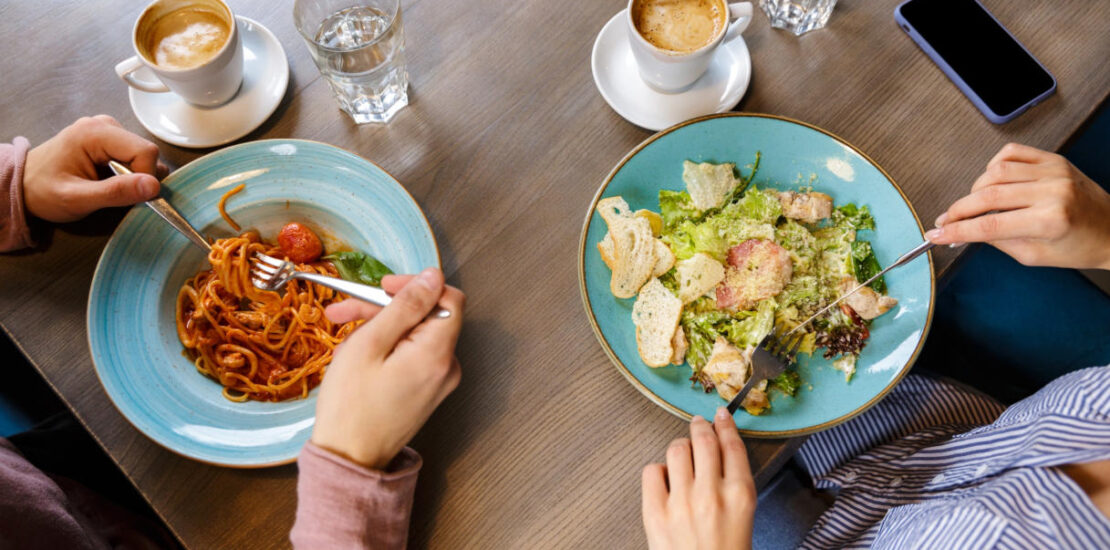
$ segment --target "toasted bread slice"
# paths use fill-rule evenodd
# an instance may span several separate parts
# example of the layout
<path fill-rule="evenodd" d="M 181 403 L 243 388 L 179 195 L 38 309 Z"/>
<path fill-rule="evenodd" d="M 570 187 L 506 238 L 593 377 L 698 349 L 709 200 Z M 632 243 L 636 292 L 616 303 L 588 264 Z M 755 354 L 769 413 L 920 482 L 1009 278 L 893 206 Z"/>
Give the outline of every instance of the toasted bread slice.
<path fill-rule="evenodd" d="M 675 365 L 682 365 L 685 361 L 685 355 L 688 349 L 688 343 L 683 328 L 679 324 L 672 339 L 672 345 L 674 352 L 671 363 Z"/>
<path fill-rule="evenodd" d="M 716 287 L 724 278 L 726 272 L 724 266 L 714 258 L 704 253 L 696 253 L 690 258 L 677 262 L 676 271 L 679 285 L 678 296 L 684 304 L 692 302 Z"/>
<path fill-rule="evenodd" d="M 651 274 L 656 277 L 661 276 L 670 270 L 675 264 L 675 256 L 668 246 L 662 240 L 656 239 L 654 250 L 655 265 Z M 612 271 L 616 263 L 614 245 L 611 237 L 608 232 L 597 245 L 602 260 Z"/>
<path fill-rule="evenodd" d="M 643 217 L 634 216 L 629 210 L 627 203 L 620 197 L 612 197 L 599 201 L 597 209 L 609 228 L 608 239 L 612 242 L 611 249 L 607 249 L 604 238 L 598 246 L 603 260 L 608 256 L 607 264 L 612 268 L 612 276 L 610 286 L 613 295 L 619 298 L 629 298 L 635 296 L 641 287 L 652 275 L 656 266 L 655 251 L 656 245 L 649 220 Z"/>
<path fill-rule="evenodd" d="M 609 233 L 606 233 L 602 240 L 597 243 L 597 247 L 601 258 L 603 262 L 610 270 L 613 270 L 616 263 L 614 255 L 614 247 L 613 242 Z"/>
<path fill-rule="evenodd" d="M 681 301 L 664 286 L 656 277 L 643 286 L 633 307 L 632 318 L 635 326 L 638 348 L 642 361 L 650 367 L 662 367 L 670 364 L 674 356 L 673 342 L 683 307 Z"/>
<path fill-rule="evenodd" d="M 684 161 L 683 168 L 683 178 L 694 207 L 703 210 L 720 206 L 740 181 L 735 177 L 735 164 L 731 163 L 720 164 L 704 163 L 694 163 L 690 161 Z"/>
<path fill-rule="evenodd" d="M 655 265 L 653 271 L 653 276 L 659 277 L 668 272 L 675 264 L 676 258 L 668 245 L 661 240 L 656 239 L 654 248 L 655 260 Z"/>

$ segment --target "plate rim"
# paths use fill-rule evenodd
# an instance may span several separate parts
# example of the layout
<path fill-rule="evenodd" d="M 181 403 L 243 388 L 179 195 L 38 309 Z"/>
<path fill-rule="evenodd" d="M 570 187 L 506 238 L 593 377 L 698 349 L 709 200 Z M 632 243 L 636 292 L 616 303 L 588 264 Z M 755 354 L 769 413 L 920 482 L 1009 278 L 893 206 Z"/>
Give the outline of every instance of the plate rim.
<path fill-rule="evenodd" d="M 641 382 L 615 354 L 601 330 L 590 302 L 586 286 L 585 261 L 587 235 L 597 204 L 617 173 L 634 157 L 650 144 L 671 133 L 685 127 L 709 120 L 727 118 L 759 118 L 776 120 L 801 126 L 816 131 L 829 137 L 858 154 L 879 171 L 895 189 L 911 212 L 919 232 L 924 240 L 924 230 L 917 211 L 900 186 L 882 166 L 856 146 L 838 135 L 815 125 L 781 115 L 750 112 L 727 112 L 701 116 L 687 120 L 655 133 L 634 147 L 613 167 L 597 190 L 586 213 L 581 232 L 578 257 L 578 273 L 580 294 L 588 320 L 595 335 L 610 361 L 632 386 L 658 406 L 685 421 L 692 420 L 692 415 L 664 399 Z M 742 437 L 763 439 L 778 439 L 808 435 L 828 429 L 852 419 L 871 408 L 890 392 L 908 373 L 918 358 L 930 331 L 935 310 L 936 290 L 936 273 L 932 251 L 926 254 L 929 264 L 930 293 L 928 310 L 922 334 L 912 354 L 891 382 L 872 398 L 852 411 L 828 421 L 808 427 L 789 430 L 754 430 L 737 427 Z"/>
<path fill-rule="evenodd" d="M 136 204 L 128 212 L 113 231 L 98 258 L 89 287 L 89 294 L 86 304 L 85 327 L 88 350 L 100 388 L 108 398 L 112 405 L 132 428 L 160 447 L 176 455 L 208 465 L 237 469 L 259 469 L 287 465 L 295 462 L 300 451 L 286 458 L 264 462 L 221 462 L 191 455 L 181 450 L 172 448 L 137 425 L 120 406 L 105 384 L 101 372 L 101 368 L 93 351 L 92 310 L 93 302 L 96 296 L 93 291 L 103 266 L 108 248 L 117 238 L 127 222 L 143 208 L 143 204 Z M 442 269 L 442 257 L 438 242 L 427 216 L 411 193 L 389 172 L 376 163 L 350 150 L 331 144 L 315 140 L 292 138 L 272 138 L 245 142 L 220 149 L 198 157 L 181 166 L 162 180 L 162 186 L 172 182 L 178 173 L 203 161 L 210 162 L 212 157 L 219 157 L 241 149 L 286 143 L 309 143 L 333 149 L 345 155 L 370 164 L 379 170 L 405 194 L 416 209 L 431 239 L 437 265 Z M 95 433 L 93 437 L 99 441 Z"/>

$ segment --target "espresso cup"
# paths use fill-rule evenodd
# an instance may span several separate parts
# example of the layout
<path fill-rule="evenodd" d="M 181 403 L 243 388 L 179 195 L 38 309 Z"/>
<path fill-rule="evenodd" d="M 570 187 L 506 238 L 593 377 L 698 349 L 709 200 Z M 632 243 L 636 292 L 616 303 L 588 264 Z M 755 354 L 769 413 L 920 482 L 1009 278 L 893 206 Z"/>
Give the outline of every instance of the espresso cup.
<path fill-rule="evenodd" d="M 132 43 L 136 55 L 117 64 L 115 68 L 117 74 L 129 85 L 139 90 L 155 93 L 173 92 L 188 102 L 199 106 L 210 107 L 222 104 L 234 97 L 243 81 L 243 53 L 235 17 L 226 3 L 220 0 L 157 0 L 145 8 L 136 21 L 132 34 Z M 149 68 L 156 79 L 141 78 L 136 72 L 144 67 Z"/>
<path fill-rule="evenodd" d="M 664 93 L 676 93 L 687 89 L 705 73 L 717 47 L 737 37 L 746 29 L 752 18 L 753 8 L 750 2 L 726 4 L 726 0 L 629 0 L 626 19 L 631 47 L 641 77 L 651 88 Z"/>

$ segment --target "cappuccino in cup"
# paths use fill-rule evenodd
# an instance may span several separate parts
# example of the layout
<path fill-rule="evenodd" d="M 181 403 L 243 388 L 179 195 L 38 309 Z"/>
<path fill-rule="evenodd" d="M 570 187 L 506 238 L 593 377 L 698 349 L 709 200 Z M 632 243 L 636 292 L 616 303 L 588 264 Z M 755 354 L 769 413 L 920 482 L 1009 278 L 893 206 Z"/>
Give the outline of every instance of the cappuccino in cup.
<path fill-rule="evenodd" d="M 187 102 L 198 106 L 211 107 L 223 104 L 235 96 L 243 80 L 243 50 L 234 15 L 223 0 L 155 0 L 138 16 L 131 38 L 136 55 L 117 64 L 116 73 L 131 87 L 147 93 L 175 93 Z"/>
<path fill-rule="evenodd" d="M 634 0 L 631 6 L 631 16 L 636 29 L 644 39 L 660 49 L 681 54 L 689 53 L 702 48 L 713 42 L 724 29 L 728 21 L 728 16 L 723 0 Z"/>
<path fill-rule="evenodd" d="M 629 0 L 625 18 L 627 22 L 629 43 L 642 80 L 650 87 L 662 93 L 676 93 L 686 90 L 705 73 L 716 48 L 723 43 L 737 39 L 751 21 L 752 5 L 749 1 L 726 4 L 724 0 Z"/>
<path fill-rule="evenodd" d="M 162 15 L 142 29 L 144 36 L 140 38 L 144 55 L 157 66 L 172 69 L 188 69 L 202 65 L 217 55 L 230 36 L 230 28 L 223 15 L 204 5 L 196 5 L 178 9 Z"/>

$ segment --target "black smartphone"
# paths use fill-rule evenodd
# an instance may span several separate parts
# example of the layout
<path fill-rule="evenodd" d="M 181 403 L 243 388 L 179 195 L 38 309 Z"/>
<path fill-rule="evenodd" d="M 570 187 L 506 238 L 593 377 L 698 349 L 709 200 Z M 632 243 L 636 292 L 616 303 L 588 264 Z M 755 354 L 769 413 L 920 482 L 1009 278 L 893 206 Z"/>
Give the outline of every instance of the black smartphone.
<path fill-rule="evenodd" d="M 1039 61 L 1024 48 L 993 15 L 976 0 L 907 0 L 895 8 L 895 21 L 991 122 L 998 124 L 1008 122 L 1032 106 L 1051 95 L 1056 90 L 1056 80 Z"/>

